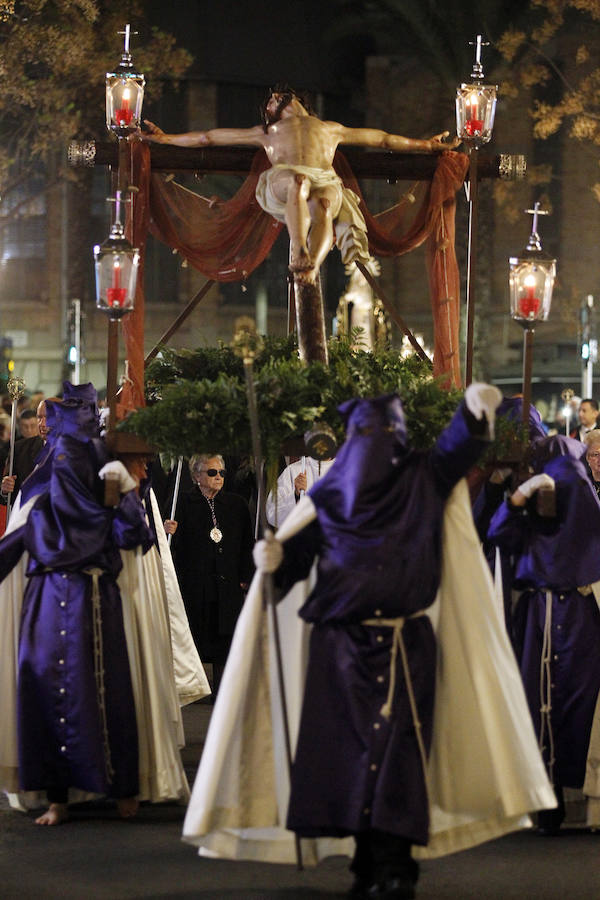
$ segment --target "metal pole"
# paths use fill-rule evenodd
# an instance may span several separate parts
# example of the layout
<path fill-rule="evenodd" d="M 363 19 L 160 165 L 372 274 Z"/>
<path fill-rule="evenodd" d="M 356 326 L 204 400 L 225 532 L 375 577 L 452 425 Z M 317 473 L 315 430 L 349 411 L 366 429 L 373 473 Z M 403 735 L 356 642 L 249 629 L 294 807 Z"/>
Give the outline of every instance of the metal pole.
<path fill-rule="evenodd" d="M 181 476 L 183 461 L 183 457 L 179 456 L 178 460 L 172 505 L 171 506 L 170 519 L 174 520 L 176 511 L 178 496 L 180 485 Z M 172 536 L 172 534 L 168 534 L 167 539 L 168 546 L 170 547 Z"/>
<path fill-rule="evenodd" d="M 74 341 L 76 356 L 73 377 L 73 384 L 80 385 L 81 369 L 81 303 L 79 299 L 73 299 L 74 337 Z"/>
<path fill-rule="evenodd" d="M 25 383 L 23 379 L 19 378 L 11 378 L 7 383 L 7 390 L 12 399 L 11 418 L 11 425 L 9 447 L 9 462 L 7 475 L 13 476 L 14 454 L 14 449 L 16 434 L 16 429 L 17 407 L 19 397 L 23 394 L 25 387 Z M 8 524 L 12 502 L 12 493 L 8 493 L 7 498 L 6 520 Z"/>
<path fill-rule="evenodd" d="M 467 321 L 466 334 L 465 387 L 469 386 L 472 381 L 474 333 L 475 291 L 475 279 L 477 259 L 478 193 L 478 173 L 477 169 L 478 157 L 478 152 L 476 148 L 469 148 L 470 167 L 469 172 L 469 219 L 467 265 L 466 298 L 466 317 Z"/>
<path fill-rule="evenodd" d="M 527 445 L 529 441 L 529 415 L 531 403 L 532 358 L 533 354 L 533 342 L 534 328 L 526 328 L 524 332 L 523 355 L 523 387 L 522 391 L 523 395 L 522 418 L 525 430 L 525 435 L 524 440 Z"/>

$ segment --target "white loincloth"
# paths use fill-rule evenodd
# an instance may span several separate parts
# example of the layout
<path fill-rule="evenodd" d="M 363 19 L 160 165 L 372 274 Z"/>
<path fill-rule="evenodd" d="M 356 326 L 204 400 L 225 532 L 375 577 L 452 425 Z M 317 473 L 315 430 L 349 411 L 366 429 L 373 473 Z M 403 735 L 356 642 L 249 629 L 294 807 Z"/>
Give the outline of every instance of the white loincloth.
<path fill-rule="evenodd" d="M 432 614 L 438 641 L 437 687 L 432 748 L 429 763 L 431 838 L 426 848 L 414 848 L 416 857 L 434 857 L 465 849 L 531 824 L 527 812 L 557 806 L 537 745 L 518 668 L 494 597 L 491 578 L 472 520 L 465 480 L 458 483 L 446 505 L 443 535 L 443 570 L 439 593 Z M 295 859 L 294 835 L 285 829 L 289 786 L 269 625 L 262 598 L 262 576 L 257 572 L 239 618 L 184 823 L 183 840 L 198 846 L 200 855 L 292 863 Z M 284 656 L 285 686 L 293 750 L 303 694 L 307 626 L 296 614 L 310 588 L 302 582 L 277 606 Z M 302 839 L 304 863 L 314 863 L 329 854 L 353 854 L 352 838 Z M 280 541 L 288 538 L 317 515 L 311 500 L 303 497 L 277 534 Z"/>
<path fill-rule="evenodd" d="M 357 260 L 367 264 L 370 258 L 365 220 L 360 209 L 358 196 L 349 188 L 345 187 L 342 181 L 333 168 L 325 169 L 299 165 L 276 164 L 262 173 L 259 177 L 256 189 L 256 198 L 262 209 L 278 221 L 285 222 L 285 204 L 273 193 L 272 182 L 274 174 L 280 169 L 309 177 L 312 188 L 333 188 L 336 192 L 336 197 L 331 210 L 335 228 L 335 240 L 343 262 L 347 264 Z"/>

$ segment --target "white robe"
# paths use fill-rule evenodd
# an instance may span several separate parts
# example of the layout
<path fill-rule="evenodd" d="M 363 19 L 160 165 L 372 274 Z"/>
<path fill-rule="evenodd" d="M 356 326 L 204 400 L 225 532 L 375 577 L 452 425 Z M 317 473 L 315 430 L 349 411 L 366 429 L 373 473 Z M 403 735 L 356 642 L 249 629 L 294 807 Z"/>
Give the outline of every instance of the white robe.
<path fill-rule="evenodd" d="M 444 559 L 440 591 L 431 617 L 437 619 L 438 663 L 433 739 L 428 769 L 431 826 L 429 846 L 415 849 L 415 856 L 434 857 L 464 849 L 531 824 L 527 812 L 557 805 L 537 745 L 518 669 L 493 592 L 491 577 L 473 525 L 465 480 L 457 485 L 446 506 L 443 536 Z M 239 619 L 184 823 L 183 840 L 198 846 L 202 855 L 292 863 L 295 859 L 295 836 L 285 828 L 289 788 L 271 640 L 261 592 L 262 576 L 257 572 Z M 293 751 L 303 692 L 307 626 L 296 614 L 310 586 L 297 585 L 277 608 L 284 655 L 285 686 Z M 304 863 L 313 863 L 332 853 L 353 853 L 353 839 L 301 840 Z M 278 532 L 280 541 L 288 538 L 317 515 L 311 500 L 305 497 Z"/>

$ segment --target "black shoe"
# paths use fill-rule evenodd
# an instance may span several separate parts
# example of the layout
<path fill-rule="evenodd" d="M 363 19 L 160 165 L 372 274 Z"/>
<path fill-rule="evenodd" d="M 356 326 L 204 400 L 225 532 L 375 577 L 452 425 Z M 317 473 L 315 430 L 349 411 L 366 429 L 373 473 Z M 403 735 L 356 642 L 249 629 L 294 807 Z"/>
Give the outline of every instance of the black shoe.
<path fill-rule="evenodd" d="M 559 835 L 561 826 L 565 816 L 564 809 L 559 806 L 559 808 L 539 811 L 537 815 L 537 833 L 542 836 L 546 836 L 550 837 Z"/>
<path fill-rule="evenodd" d="M 367 890 L 365 897 L 369 900 L 413 900 L 415 897 L 415 882 L 411 879 L 407 877 L 396 877 L 371 885 Z"/>

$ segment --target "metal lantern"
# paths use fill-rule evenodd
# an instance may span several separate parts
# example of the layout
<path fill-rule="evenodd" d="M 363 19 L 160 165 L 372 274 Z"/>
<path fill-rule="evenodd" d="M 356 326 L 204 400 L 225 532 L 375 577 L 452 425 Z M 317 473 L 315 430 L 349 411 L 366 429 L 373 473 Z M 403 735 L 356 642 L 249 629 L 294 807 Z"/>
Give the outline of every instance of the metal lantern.
<path fill-rule="evenodd" d="M 108 130 L 114 133 L 120 138 L 125 137 L 140 128 L 143 102 L 145 80 L 144 75 L 135 73 L 129 47 L 130 33 L 130 25 L 126 24 L 124 32 L 118 32 L 125 35 L 124 42 L 124 51 L 117 72 L 106 74 L 106 122 Z"/>
<path fill-rule="evenodd" d="M 534 328 L 537 322 L 547 320 L 550 311 L 554 282 L 556 274 L 556 260 L 548 257 L 543 253 L 538 232 L 538 216 L 548 214 L 539 208 L 540 204 L 536 202 L 533 209 L 525 211 L 533 216 L 532 231 L 527 246 L 519 257 L 510 257 L 509 262 L 510 269 L 509 280 L 511 317 L 525 328 Z"/>
<path fill-rule="evenodd" d="M 493 129 L 497 97 L 497 85 L 489 85 L 483 84 L 484 75 L 481 60 L 481 48 L 489 44 L 482 42 L 482 36 L 478 35 L 475 44 L 475 60 L 471 74 L 472 82 L 468 84 L 463 84 L 457 89 L 456 106 L 457 135 L 466 145 L 477 148 L 490 141 Z"/>
<path fill-rule="evenodd" d="M 140 258 L 138 249 L 133 247 L 124 235 L 124 230 L 120 218 L 121 192 L 117 190 L 115 220 L 108 238 L 101 244 L 94 247 L 96 282 L 96 307 L 109 315 L 109 319 L 119 319 L 133 310 L 139 262 Z"/>
<path fill-rule="evenodd" d="M 540 209 L 540 204 L 536 202 L 533 209 L 525 212 L 533 215 L 532 230 L 528 243 L 520 257 L 509 258 L 510 272 L 509 279 L 511 317 L 523 327 L 523 390 L 522 419 L 524 427 L 524 442 L 527 443 L 529 432 L 529 413 L 531 402 L 532 365 L 534 332 L 536 323 L 547 319 L 549 315 L 554 281 L 556 272 L 556 260 L 547 257 L 543 254 L 538 231 L 538 217 L 549 213 Z"/>

